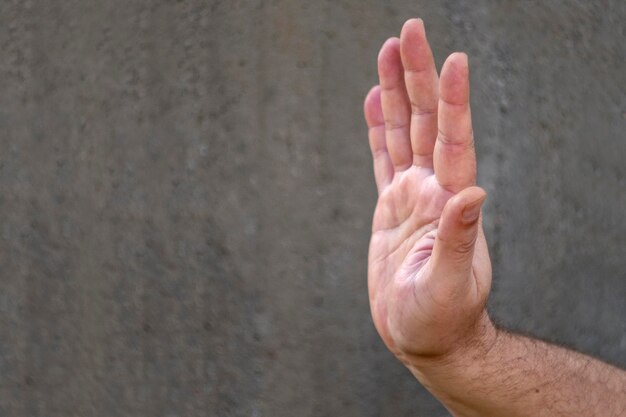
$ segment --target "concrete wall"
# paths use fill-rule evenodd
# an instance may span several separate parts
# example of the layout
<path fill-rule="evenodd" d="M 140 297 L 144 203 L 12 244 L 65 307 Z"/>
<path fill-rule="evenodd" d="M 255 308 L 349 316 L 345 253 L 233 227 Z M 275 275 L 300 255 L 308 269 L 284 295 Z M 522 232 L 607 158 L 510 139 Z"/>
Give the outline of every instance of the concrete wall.
<path fill-rule="evenodd" d="M 490 192 L 485 223 L 494 264 L 494 287 L 490 303 L 491 314 L 506 327 L 548 338 L 626 367 L 626 195 L 625 6 L 623 1 L 388 1 L 354 0 L 316 1 L 67 0 L 54 2 L 13 0 L 0 2 L 0 416 L 302 416 L 443 416 L 447 414 L 385 350 L 370 321 L 366 291 L 366 253 L 375 194 L 361 106 L 364 93 L 376 81 L 375 62 L 379 46 L 411 16 L 423 16 L 439 65 L 452 50 L 466 50 L 470 55 L 480 183 Z"/>

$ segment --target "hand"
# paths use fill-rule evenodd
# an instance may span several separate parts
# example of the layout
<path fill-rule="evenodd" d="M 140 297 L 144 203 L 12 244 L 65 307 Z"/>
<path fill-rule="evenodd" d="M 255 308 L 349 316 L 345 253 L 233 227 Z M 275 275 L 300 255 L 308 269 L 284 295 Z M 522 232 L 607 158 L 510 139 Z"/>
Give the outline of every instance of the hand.
<path fill-rule="evenodd" d="M 384 43 L 378 58 L 379 86 L 373 87 L 365 100 L 364 110 L 369 130 L 369 141 L 374 160 L 374 170 L 379 196 L 374 215 L 369 253 L 368 278 L 370 305 L 375 326 L 388 348 L 405 363 L 418 361 L 425 358 L 442 357 L 481 341 L 493 327 L 485 312 L 485 306 L 491 283 L 491 265 L 481 224 L 480 209 L 487 193 L 475 186 L 476 165 L 469 100 L 468 62 L 466 54 L 454 53 L 448 57 L 438 77 L 430 47 L 426 39 L 423 22 L 418 18 L 405 22 L 400 38 L 391 38 Z"/>

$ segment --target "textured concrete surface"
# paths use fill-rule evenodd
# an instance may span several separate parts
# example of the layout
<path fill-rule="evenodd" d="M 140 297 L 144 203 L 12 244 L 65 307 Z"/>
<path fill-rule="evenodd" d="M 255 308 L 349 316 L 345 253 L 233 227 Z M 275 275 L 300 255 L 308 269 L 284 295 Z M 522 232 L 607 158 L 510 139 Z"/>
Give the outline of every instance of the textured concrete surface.
<path fill-rule="evenodd" d="M 494 263 L 494 288 L 490 303 L 493 316 L 507 327 L 547 338 L 626 367 L 626 136 L 624 1 L 373 1 L 369 0 L 301 1 L 82 0 L 46 2 L 6 0 L 0 8 L 0 416 L 32 417 L 87 416 L 443 416 L 448 415 L 385 350 L 370 321 L 366 294 L 366 247 L 375 194 L 361 108 L 362 97 L 374 80 L 378 47 L 411 16 L 423 16 L 439 63 L 454 49 L 470 53 L 480 182 L 490 193 L 485 222 Z"/>

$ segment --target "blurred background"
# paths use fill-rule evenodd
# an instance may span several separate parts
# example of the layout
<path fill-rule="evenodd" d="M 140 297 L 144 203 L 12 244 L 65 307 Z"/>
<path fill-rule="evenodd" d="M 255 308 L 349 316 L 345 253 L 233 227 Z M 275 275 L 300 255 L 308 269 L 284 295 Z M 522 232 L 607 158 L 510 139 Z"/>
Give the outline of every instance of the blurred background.
<path fill-rule="evenodd" d="M 473 111 L 479 163 L 479 182 L 489 193 L 484 223 L 494 265 L 494 284 L 489 306 L 493 318 L 506 327 L 565 345 L 626 367 L 626 72 L 624 67 L 626 4 L 622 1 L 399 1 L 343 0 L 323 1 L 68 0 L 49 2 L 10 0 L 0 2 L 0 416 L 264 416 L 444 416 L 449 415 L 384 348 L 371 323 L 366 290 L 366 259 L 371 216 L 376 197 L 361 100 L 375 82 L 378 47 L 410 17 L 423 17 L 439 67 L 448 54 L 461 49 L 470 55 Z"/>

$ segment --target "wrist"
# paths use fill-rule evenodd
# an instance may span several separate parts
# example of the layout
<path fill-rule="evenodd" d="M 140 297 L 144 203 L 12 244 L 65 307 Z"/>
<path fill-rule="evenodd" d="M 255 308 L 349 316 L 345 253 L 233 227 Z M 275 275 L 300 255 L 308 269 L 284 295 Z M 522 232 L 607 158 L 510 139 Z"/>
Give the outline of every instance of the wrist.
<path fill-rule="evenodd" d="M 499 332 L 489 317 L 487 311 L 484 309 L 481 315 L 472 328 L 462 340 L 445 356 L 440 359 L 440 364 L 450 367 L 467 367 L 471 364 L 480 363 L 486 361 L 488 357 L 498 342 Z"/>
<path fill-rule="evenodd" d="M 448 407 L 452 409 L 462 411 L 461 415 L 467 416 L 480 415 L 472 413 L 472 408 L 468 406 L 468 402 L 465 391 L 470 381 L 479 381 L 485 370 L 494 359 L 506 338 L 495 326 L 485 310 L 472 328 L 468 330 L 467 334 L 458 341 L 454 348 L 444 355 L 427 358 L 413 358 L 403 362 L 417 379 L 434 395 Z"/>
<path fill-rule="evenodd" d="M 437 396 L 447 393 L 449 387 L 454 386 L 456 382 L 478 377 L 485 364 L 489 362 L 489 357 L 493 355 L 499 342 L 500 333 L 490 319 L 486 311 L 483 312 L 472 328 L 468 330 L 466 334 L 458 340 L 453 349 L 441 356 L 424 358 L 412 358 L 404 362 L 417 379 Z"/>
<path fill-rule="evenodd" d="M 459 337 L 454 345 L 445 353 L 437 356 L 421 357 L 412 357 L 406 358 L 403 361 L 411 370 L 426 371 L 433 369 L 456 368 L 463 369 L 470 365 L 485 360 L 496 344 L 498 339 L 499 332 L 489 317 L 487 312 L 485 309 L 471 327 L 466 330 L 463 335 Z"/>

